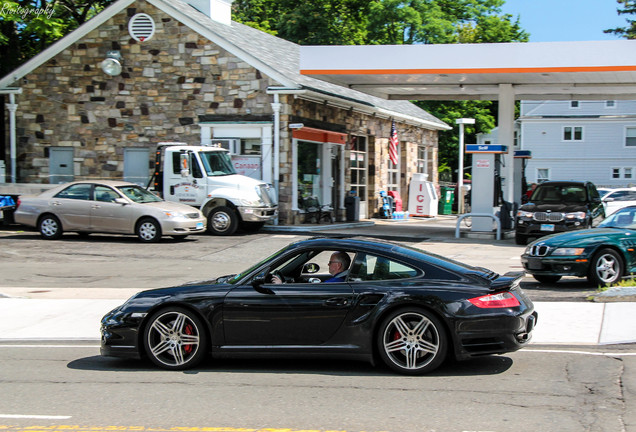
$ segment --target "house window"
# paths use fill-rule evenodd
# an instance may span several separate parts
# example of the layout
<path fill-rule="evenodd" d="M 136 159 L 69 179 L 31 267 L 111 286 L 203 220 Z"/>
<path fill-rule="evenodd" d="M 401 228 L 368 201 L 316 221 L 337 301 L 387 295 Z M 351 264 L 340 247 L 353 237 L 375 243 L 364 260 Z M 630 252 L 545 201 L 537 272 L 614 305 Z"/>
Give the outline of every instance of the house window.
<path fill-rule="evenodd" d="M 570 101 L 570 108 L 580 108 L 580 104 L 579 101 Z"/>
<path fill-rule="evenodd" d="M 399 194 L 400 186 L 399 166 L 400 158 L 400 154 L 402 146 L 400 142 L 397 149 L 398 165 L 394 164 L 389 158 L 388 161 L 388 168 L 387 191 L 398 191 Z"/>
<path fill-rule="evenodd" d="M 548 168 L 538 168 L 537 171 L 537 182 L 540 183 L 547 181 L 549 181 L 550 177 Z"/>
<path fill-rule="evenodd" d="M 616 101 L 614 100 L 608 100 L 606 101 L 605 102 L 605 108 L 615 108 L 616 106 Z"/>
<path fill-rule="evenodd" d="M 564 126 L 566 127 L 563 127 L 563 141 L 582 141 L 583 139 L 583 127 Z"/>
<path fill-rule="evenodd" d="M 422 145 L 418 146 L 417 167 L 417 173 L 421 173 L 426 174 L 428 173 L 427 164 L 428 164 L 427 151 L 427 147 Z"/>
<path fill-rule="evenodd" d="M 627 167 L 623 169 L 623 178 L 626 179 L 632 179 L 632 169 L 631 167 Z"/>
<path fill-rule="evenodd" d="M 612 168 L 612 178 L 615 179 L 620 179 L 620 168 Z"/>
<path fill-rule="evenodd" d="M 627 127 L 626 130 L 626 135 L 625 146 L 630 147 L 636 147 L 636 127 Z"/>
<path fill-rule="evenodd" d="M 363 136 L 350 136 L 351 149 L 350 156 L 351 180 L 351 190 L 354 191 L 361 201 L 366 201 L 367 193 L 367 139 Z"/>

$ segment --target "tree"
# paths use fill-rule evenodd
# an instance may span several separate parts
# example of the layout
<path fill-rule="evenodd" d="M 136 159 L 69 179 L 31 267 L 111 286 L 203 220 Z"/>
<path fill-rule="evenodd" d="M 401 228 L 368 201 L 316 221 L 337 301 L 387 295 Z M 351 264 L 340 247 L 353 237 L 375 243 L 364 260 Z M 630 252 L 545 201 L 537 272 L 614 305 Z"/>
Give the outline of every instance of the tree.
<path fill-rule="evenodd" d="M 43 0 L 19 0 L 17 1 L 3 1 L 0 7 L 0 56 L 3 60 L 0 64 L 0 76 L 3 76 L 91 18 L 116 0 L 54 0 L 50 2 Z"/>
<path fill-rule="evenodd" d="M 604 30 L 604 33 L 611 33 L 622 36 L 627 39 L 636 39 L 636 20 L 626 19 L 629 26 L 620 28 L 610 29 Z M 622 9 L 621 8 L 617 9 L 618 15 L 636 14 L 636 0 L 616 0 L 620 5 L 624 5 Z"/>

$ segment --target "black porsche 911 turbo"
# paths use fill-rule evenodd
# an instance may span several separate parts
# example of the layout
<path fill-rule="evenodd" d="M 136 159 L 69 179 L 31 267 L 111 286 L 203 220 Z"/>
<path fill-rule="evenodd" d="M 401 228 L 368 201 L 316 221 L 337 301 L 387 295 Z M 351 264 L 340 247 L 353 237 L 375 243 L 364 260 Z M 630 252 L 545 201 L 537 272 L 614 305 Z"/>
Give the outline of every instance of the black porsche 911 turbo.
<path fill-rule="evenodd" d="M 462 360 L 477 356 L 510 352 L 520 349 L 528 343 L 537 320 L 533 305 L 518 286 L 523 273 L 500 275 L 483 268 L 469 266 L 431 253 L 385 241 L 356 238 L 312 238 L 291 244 L 243 272 L 214 280 L 140 292 L 102 318 L 101 326 L 101 354 L 105 356 L 147 358 L 163 369 L 180 370 L 194 367 L 210 354 L 215 358 L 234 357 L 332 357 L 374 361 L 378 358 L 396 372 L 413 375 L 423 374 L 434 370 L 449 356 Z M 351 260 L 344 281 L 324 282 L 332 276 L 327 272 L 333 252 L 345 252 Z"/>

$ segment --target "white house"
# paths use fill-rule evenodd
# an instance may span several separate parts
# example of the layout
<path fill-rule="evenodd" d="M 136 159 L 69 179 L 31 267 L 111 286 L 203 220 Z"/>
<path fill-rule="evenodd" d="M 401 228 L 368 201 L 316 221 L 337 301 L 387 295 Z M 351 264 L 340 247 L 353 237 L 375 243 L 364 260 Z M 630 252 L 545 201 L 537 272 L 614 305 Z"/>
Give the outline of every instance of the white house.
<path fill-rule="evenodd" d="M 526 161 L 525 174 L 528 183 L 539 182 L 550 180 L 590 180 L 599 187 L 622 187 L 636 185 L 636 101 L 615 100 L 561 101 L 521 101 L 520 117 L 516 121 L 516 143 L 515 150 L 530 150 L 532 157 Z M 489 134 L 479 134 L 478 143 L 497 142 L 497 130 L 495 129 Z"/>

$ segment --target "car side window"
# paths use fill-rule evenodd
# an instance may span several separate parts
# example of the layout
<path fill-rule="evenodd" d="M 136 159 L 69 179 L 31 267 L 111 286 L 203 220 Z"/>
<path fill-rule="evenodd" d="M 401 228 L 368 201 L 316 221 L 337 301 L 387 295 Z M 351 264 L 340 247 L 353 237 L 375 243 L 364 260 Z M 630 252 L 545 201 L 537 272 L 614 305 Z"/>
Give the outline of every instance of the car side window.
<path fill-rule="evenodd" d="M 600 199 L 600 196 L 595 186 L 594 185 L 590 185 L 589 184 L 588 189 L 590 200 Z"/>
<path fill-rule="evenodd" d="M 90 200 L 91 196 L 92 184 L 75 184 L 68 187 L 57 193 L 54 197 L 57 198 L 71 199 L 80 200 Z"/>
<path fill-rule="evenodd" d="M 120 197 L 115 191 L 107 187 L 103 186 L 95 186 L 95 200 L 102 202 L 114 202 L 116 198 Z"/>
<path fill-rule="evenodd" d="M 358 253 L 351 267 L 348 280 L 353 282 L 360 281 L 373 281 L 390 280 L 411 278 L 417 276 L 420 272 L 416 269 L 402 263 L 380 256 L 363 253 Z"/>

